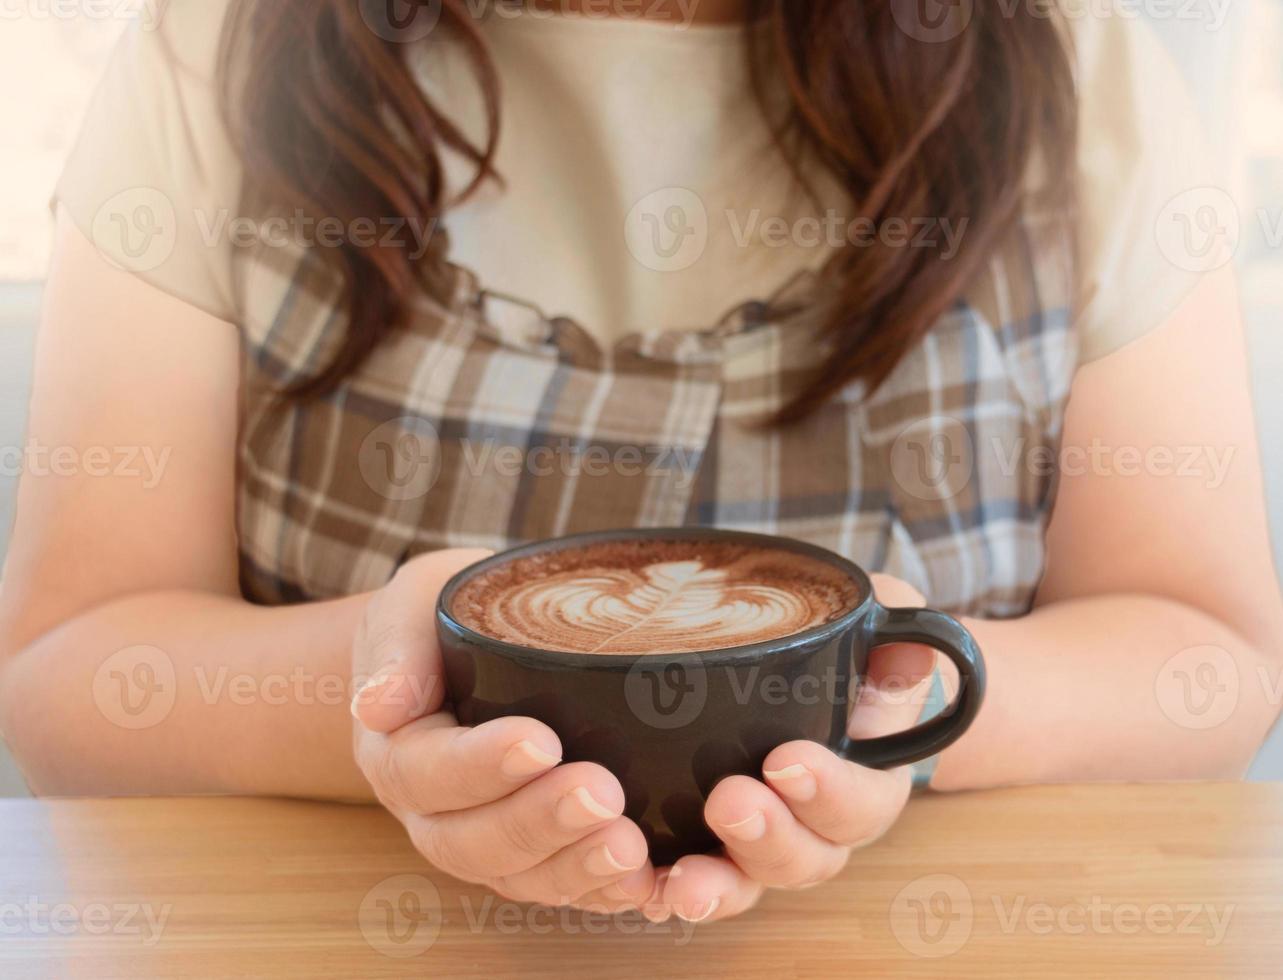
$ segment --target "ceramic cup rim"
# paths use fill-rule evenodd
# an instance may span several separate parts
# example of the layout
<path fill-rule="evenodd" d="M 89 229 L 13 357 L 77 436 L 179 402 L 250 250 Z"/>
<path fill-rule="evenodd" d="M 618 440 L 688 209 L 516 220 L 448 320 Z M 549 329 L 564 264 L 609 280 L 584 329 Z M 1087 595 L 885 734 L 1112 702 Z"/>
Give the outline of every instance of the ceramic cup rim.
<path fill-rule="evenodd" d="M 778 655 L 825 640 L 848 629 L 865 616 L 874 603 L 873 588 L 867 573 L 853 562 L 820 546 L 790 538 L 754 532 L 704 527 L 669 527 L 586 532 L 525 544 L 497 553 L 455 573 L 440 591 L 436 605 L 437 625 L 453 633 L 454 638 L 506 657 L 577 669 L 626 670 L 641 662 L 657 665 L 678 663 L 688 667 L 752 661 L 768 655 Z M 714 540 L 736 542 L 807 555 L 839 569 L 857 584 L 861 597 L 850 609 L 829 622 L 771 640 L 699 651 L 663 653 L 588 653 L 551 650 L 498 639 L 464 625 L 451 613 L 451 603 L 460 586 L 474 577 L 510 561 L 547 552 L 619 540 Z"/>

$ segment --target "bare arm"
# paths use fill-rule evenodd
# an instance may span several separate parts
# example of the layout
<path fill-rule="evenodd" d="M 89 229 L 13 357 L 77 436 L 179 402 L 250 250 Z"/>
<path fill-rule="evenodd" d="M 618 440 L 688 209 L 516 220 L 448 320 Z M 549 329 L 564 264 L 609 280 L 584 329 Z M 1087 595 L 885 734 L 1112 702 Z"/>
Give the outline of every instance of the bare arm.
<path fill-rule="evenodd" d="M 1244 772 L 1279 712 L 1278 683 L 1283 666 L 1283 609 L 1271 556 L 1239 306 L 1233 276 L 1227 270 L 1208 278 L 1173 317 L 1152 334 L 1080 370 L 1068 410 L 1061 489 L 1049 534 L 1049 568 L 1032 614 L 1016 621 L 969 621 L 987 655 L 991 678 L 988 701 L 972 731 L 943 756 L 932 786 L 948 789 L 1047 781 L 1238 777 Z"/>
<path fill-rule="evenodd" d="M 444 550 L 407 561 L 388 585 L 366 596 L 273 609 L 250 606 L 238 596 L 233 527 L 238 353 L 236 331 L 106 266 L 77 231 L 63 221 L 38 355 L 31 434 L 44 445 L 69 447 L 80 461 L 94 445 L 149 447 L 168 461 L 156 481 L 94 476 L 85 467 L 65 466 L 47 478 L 28 473 L 21 491 L 18 528 L 0 596 L 0 717 L 9 743 L 37 793 L 250 793 L 380 801 L 405 825 L 413 843 L 439 868 L 517 899 L 555 904 L 578 900 L 606 910 L 638 904 L 655 889 L 642 830 L 622 816 L 624 793 L 617 779 L 601 766 L 583 762 L 561 764 L 557 735 L 533 719 L 505 718 L 465 731 L 445 708 L 431 602 L 449 575 L 480 557 L 476 551 Z M 352 688 L 373 677 L 356 703 Z"/>
<path fill-rule="evenodd" d="M 233 526 L 238 354 L 236 331 L 106 266 L 82 237 L 64 221 L 41 335 L 31 433 L 50 447 L 141 446 L 172 450 L 161 478 L 151 485 L 75 472 L 23 479 L 17 532 L 0 597 L 0 721 L 36 793 L 249 793 L 379 801 L 404 824 L 412 841 L 435 866 L 519 900 L 558 904 L 577 900 L 604 910 L 637 905 L 656 888 L 644 834 L 623 813 L 624 789 L 606 769 L 587 762 L 560 763 L 560 742 L 551 730 L 530 718 L 507 718 L 463 730 L 444 705 L 431 602 L 448 576 L 480 556 L 465 550 L 440 551 L 406 562 L 387 586 L 365 596 L 273 609 L 250 606 L 238 596 Z M 353 686 L 369 677 L 371 683 L 354 703 Z"/>
<path fill-rule="evenodd" d="M 351 753 L 351 643 L 366 597 L 277 609 L 253 607 L 238 596 L 234 520 L 234 476 L 239 352 L 236 330 L 109 266 L 68 220 L 62 218 L 39 340 L 29 439 L 41 452 L 22 480 L 15 532 L 0 593 L 0 726 L 34 790 L 44 793 L 176 793 L 235 792 L 371 798 Z"/>

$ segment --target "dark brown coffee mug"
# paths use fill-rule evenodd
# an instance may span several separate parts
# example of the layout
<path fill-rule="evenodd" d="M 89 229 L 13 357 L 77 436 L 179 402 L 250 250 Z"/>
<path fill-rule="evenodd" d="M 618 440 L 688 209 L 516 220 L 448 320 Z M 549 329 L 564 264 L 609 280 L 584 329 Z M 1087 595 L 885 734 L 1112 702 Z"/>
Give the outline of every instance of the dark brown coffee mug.
<path fill-rule="evenodd" d="M 905 765 L 940 752 L 964 733 L 980 709 L 985 687 L 985 665 L 973 637 L 953 618 L 933 610 L 885 608 L 876 601 L 868 576 L 853 563 L 821 548 L 790 539 L 707 528 L 682 528 L 597 532 L 523 546 L 479 562 L 452 578 L 439 595 L 437 622 L 449 696 L 460 724 L 476 725 L 504 716 L 529 716 L 545 723 L 560 736 L 565 761 L 593 761 L 606 767 L 623 783 L 627 813 L 646 834 L 656 866 L 720 846 L 703 819 L 704 802 L 720 780 L 736 773 L 760 778 L 764 758 L 780 744 L 801 739 L 822 743 L 846 759 L 880 770 Z M 857 605 L 831 622 L 777 640 L 697 653 L 612 654 L 559 652 L 527 647 L 488 637 L 459 623 L 451 614 L 451 598 L 469 578 L 512 560 L 549 551 L 609 541 L 642 539 L 662 541 L 719 540 L 799 553 L 839 567 L 860 587 Z M 956 700 L 935 717 L 904 732 L 857 741 L 847 737 L 849 714 L 872 649 L 892 643 L 923 643 L 944 653 L 957 667 L 961 682 Z"/>

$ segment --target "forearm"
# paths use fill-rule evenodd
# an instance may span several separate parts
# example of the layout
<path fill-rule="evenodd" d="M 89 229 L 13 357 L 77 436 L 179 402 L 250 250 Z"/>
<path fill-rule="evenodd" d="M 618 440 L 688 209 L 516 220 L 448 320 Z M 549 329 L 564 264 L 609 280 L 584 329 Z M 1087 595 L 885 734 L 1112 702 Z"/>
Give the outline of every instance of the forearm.
<path fill-rule="evenodd" d="M 232 597 L 192 592 L 139 594 L 107 603 L 66 622 L 12 654 L 0 669 L 0 713 L 7 742 L 36 793 L 48 794 L 165 794 L 242 793 L 367 800 L 372 795 L 352 760 L 350 701 L 352 694 L 351 643 L 366 597 L 276 608 L 257 607 Z"/>
<path fill-rule="evenodd" d="M 985 706 L 968 734 L 943 754 L 931 787 L 946 790 L 1067 781 L 1239 778 L 1248 765 L 1276 717 L 1278 666 L 1223 623 L 1189 606 L 1155 597 L 1118 595 L 1052 603 L 1019 620 L 967 622 L 984 651 L 989 677 Z M 1197 670 L 1200 660 L 1212 663 L 1211 672 Z M 1225 655 L 1194 649 L 1215 648 Z"/>

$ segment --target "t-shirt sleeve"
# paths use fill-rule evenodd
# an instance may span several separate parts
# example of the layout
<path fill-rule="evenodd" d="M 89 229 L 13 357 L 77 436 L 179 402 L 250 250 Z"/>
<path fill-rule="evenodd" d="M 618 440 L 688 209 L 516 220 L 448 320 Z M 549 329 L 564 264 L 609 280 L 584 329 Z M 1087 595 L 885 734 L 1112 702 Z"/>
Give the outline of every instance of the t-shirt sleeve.
<path fill-rule="evenodd" d="M 1232 219 L 1231 204 L 1212 163 L 1193 99 L 1179 70 L 1150 26 L 1116 11 L 1110 16 L 1089 15 L 1073 29 L 1080 97 L 1079 192 L 1080 292 L 1077 303 L 1081 361 L 1103 357 L 1160 325 L 1178 308 L 1205 272 L 1219 263 L 1217 236 Z"/>
<path fill-rule="evenodd" d="M 221 319 L 236 321 L 229 223 L 237 213 L 240 189 L 239 165 L 219 112 L 217 73 L 219 38 L 227 8 L 225 0 L 173 0 L 159 8 L 159 18 L 135 20 L 121 39 L 94 94 L 81 131 L 56 186 L 54 199 L 108 260 L 166 292 Z"/>

